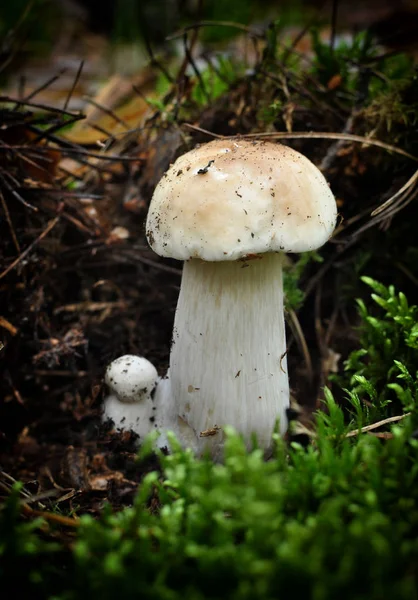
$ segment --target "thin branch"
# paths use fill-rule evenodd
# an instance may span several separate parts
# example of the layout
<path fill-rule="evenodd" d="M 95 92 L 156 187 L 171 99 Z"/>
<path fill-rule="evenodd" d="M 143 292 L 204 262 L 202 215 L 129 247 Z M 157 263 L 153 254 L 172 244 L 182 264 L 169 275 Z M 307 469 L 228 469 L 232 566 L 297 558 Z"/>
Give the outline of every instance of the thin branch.
<path fill-rule="evenodd" d="M 10 215 L 6 202 L 2 193 L 0 189 L 0 201 L 2 205 L 3 209 L 9 228 L 12 238 L 14 244 L 17 252 L 20 253 L 21 251 L 19 243 L 16 235 Z"/>
<path fill-rule="evenodd" d="M 71 88 L 67 96 L 63 109 L 67 110 L 69 103 L 71 99 L 76 86 L 80 78 L 84 64 L 84 60 L 81 60 L 81 61 Z"/>
<path fill-rule="evenodd" d="M 0 65 L 0 73 L 1 73 L 6 70 L 7 67 L 11 64 L 12 64 L 19 52 L 23 50 L 27 41 L 27 34 L 26 34 L 22 36 L 21 37 L 17 44 L 15 44 L 7 59 Z"/>
<path fill-rule="evenodd" d="M 294 132 L 290 133 L 284 132 L 261 132 L 259 133 L 246 134 L 239 137 L 244 139 L 249 138 L 289 139 L 299 139 L 303 138 L 316 139 L 334 139 L 350 141 L 368 145 L 376 146 L 384 149 L 390 152 L 396 153 L 406 157 L 418 163 L 418 157 L 411 154 L 397 147 L 375 139 L 373 139 L 358 135 L 346 133 L 326 132 Z"/>
<path fill-rule="evenodd" d="M 85 156 L 109 161 L 116 160 L 123 162 L 140 162 L 144 160 L 140 158 L 132 156 L 126 156 L 110 154 L 101 154 L 85 150 L 81 147 L 74 146 L 66 143 L 60 148 L 56 148 L 64 154 L 79 154 Z M 13 145 L 13 150 L 31 151 L 33 154 L 34 149 L 26 145 Z M 40 146 L 36 148 L 36 152 L 43 153 L 48 153 L 51 151 L 51 147 L 44 147 Z M 0 150 L 8 151 L 12 148 L 0 148 Z M 58 143 L 63 142 L 63 140 L 56 139 Z M 93 164 L 88 166 L 94 166 Z"/>
<path fill-rule="evenodd" d="M 283 67 L 291 54 L 294 53 L 296 48 L 298 44 L 313 27 L 318 20 L 318 15 L 316 15 L 309 20 L 292 41 L 290 45 L 284 47 L 284 52 L 282 57 L 282 61 Z M 324 4 L 325 6 L 325 1 L 324 1 L 318 12 L 323 9 Z M 296 52 L 298 55 L 300 54 Z M 305 57 L 304 55 L 301 56 Z"/>
<path fill-rule="evenodd" d="M 381 222 L 386 221 L 388 222 L 394 215 L 402 210 L 409 204 L 413 201 L 418 194 L 418 188 L 413 188 L 400 196 L 395 204 L 387 210 L 381 213 L 377 216 L 372 218 L 369 222 L 366 223 L 353 233 L 349 239 L 355 239 L 365 231 Z"/>
<path fill-rule="evenodd" d="M 183 37 L 183 44 L 185 55 L 195 74 L 198 80 L 201 87 L 202 92 L 206 99 L 209 104 L 210 101 L 210 96 L 207 90 L 199 69 L 197 67 L 192 55 L 192 47 L 188 47 L 188 37 L 186 32 Z"/>
<path fill-rule="evenodd" d="M 62 121 L 53 125 L 48 129 L 43 130 L 39 130 L 34 123 L 29 123 L 31 131 L 37 132 L 39 135 L 34 140 L 30 140 L 32 144 L 38 144 L 42 139 L 46 139 L 50 136 L 64 127 L 72 125 L 80 120 L 79 116 L 77 115 L 66 121 Z"/>
<path fill-rule="evenodd" d="M 351 431 L 346 434 L 346 437 L 352 437 L 375 429 L 387 424 L 401 421 L 412 413 L 409 412 L 401 415 L 390 417 L 380 421 L 356 430 Z"/>
<path fill-rule="evenodd" d="M 151 66 L 155 66 L 160 70 L 170 83 L 175 83 L 173 78 L 161 62 L 156 58 L 151 45 L 149 37 L 145 29 L 143 32 L 143 37 L 148 55 L 149 55 Z"/>
<path fill-rule="evenodd" d="M 7 103 L 13 103 L 20 106 L 27 106 L 40 109 L 50 113 L 55 113 L 72 117 L 78 116 L 73 113 L 56 107 L 50 106 L 40 103 L 36 103 L 25 100 L 21 100 L 12 98 L 8 96 L 0 96 L 0 102 Z M 85 118 L 84 115 L 79 114 L 78 117 L 81 119 Z"/>
<path fill-rule="evenodd" d="M 384 425 L 392 423 L 398 422 L 411 415 L 411 413 L 409 412 L 401 415 L 390 417 L 362 428 L 350 431 L 345 434 L 345 438 L 353 437 L 359 435 L 363 433 L 367 433 Z M 307 428 L 306 426 L 299 422 L 298 425 L 298 432 L 304 433 L 308 435 L 309 437 L 314 439 L 318 437 L 318 435 L 316 431 Z M 335 438 L 335 435 L 331 435 L 330 438 Z"/>
<path fill-rule="evenodd" d="M 41 511 L 33 509 L 26 504 L 27 503 L 22 503 L 22 512 L 28 516 L 33 517 L 38 517 L 42 518 L 47 521 L 57 523 L 57 524 L 69 527 L 75 527 L 79 526 L 80 522 L 78 518 L 77 519 L 68 517 L 45 511 Z"/>
<path fill-rule="evenodd" d="M 27 208 L 34 211 L 34 212 L 38 212 L 38 208 L 33 206 L 24 199 L 10 184 L 7 180 L 5 176 L 6 175 L 13 180 L 13 178 L 11 174 L 6 172 L 4 174 L 0 171 L 0 179 L 9 192 L 21 203 Z"/>
<path fill-rule="evenodd" d="M 120 301 L 98 302 L 91 302 L 87 301 L 78 303 L 69 304 L 58 307 L 53 311 L 55 315 L 59 314 L 63 312 L 97 312 L 102 311 L 108 309 L 125 309 L 127 304 L 125 301 L 121 300 Z"/>
<path fill-rule="evenodd" d="M 331 166 L 334 161 L 337 157 L 340 150 L 345 144 L 345 140 L 340 140 L 331 145 L 329 149 L 319 165 L 319 169 L 323 172 L 328 170 Z M 351 113 L 348 118 L 345 125 L 342 134 L 349 134 L 353 127 L 354 122 L 355 118 L 355 113 Z"/>
<path fill-rule="evenodd" d="M 51 175 L 50 171 L 38 163 L 17 151 L 15 146 L 10 146 L 3 143 L 0 139 L 0 146 L 7 149 L 10 153 L 14 155 L 24 162 L 26 162 L 36 169 L 43 172 L 51 179 Z M 49 159 L 49 157 L 43 157 L 44 162 L 53 163 L 52 159 Z M 20 187 L 18 181 L 13 178 L 14 182 L 17 187 Z M 6 172 L 5 174 L 10 178 L 12 178 L 11 174 Z"/>
<path fill-rule="evenodd" d="M 290 317 L 291 325 L 300 350 L 304 358 L 307 371 L 308 380 L 311 386 L 312 385 L 313 379 L 313 371 L 312 362 L 307 343 L 301 326 L 298 318 L 294 310 L 291 309 L 287 311 Z"/>
<path fill-rule="evenodd" d="M 383 212 L 387 207 L 395 202 L 395 200 L 399 198 L 403 193 L 407 191 L 418 182 L 418 170 L 416 170 L 412 177 L 406 182 L 402 188 L 401 188 L 392 196 L 372 212 L 370 216 L 376 216 Z"/>
<path fill-rule="evenodd" d="M 6 40 L 12 38 L 16 35 L 16 33 L 21 27 L 31 10 L 32 10 L 35 0 L 29 0 L 23 10 L 17 21 L 14 26 L 10 29 L 6 36 Z"/>
<path fill-rule="evenodd" d="M 234 28 L 249 34 L 251 36 L 262 39 L 264 37 L 264 33 L 255 30 L 251 28 L 240 23 L 235 22 L 231 21 L 218 21 L 205 20 L 196 23 L 185 27 L 172 34 L 166 38 L 167 41 L 171 41 L 180 38 L 184 36 L 184 34 L 192 30 L 196 30 L 205 27 L 216 27 L 221 26 Z"/>
<path fill-rule="evenodd" d="M 53 76 L 40 86 L 34 90 L 27 96 L 23 99 L 23 102 L 28 102 L 42 91 L 47 88 L 60 78 L 67 70 L 68 69 L 64 68 L 57 74 Z"/>
<path fill-rule="evenodd" d="M 55 226 L 58 222 L 60 217 L 56 216 L 52 221 L 51 220 L 43 232 L 13 261 L 0 275 L 0 280 L 2 279 L 22 261 L 32 250 L 40 241 L 42 241 Z"/>
<path fill-rule="evenodd" d="M 177 276 L 181 276 L 182 270 L 174 267 L 169 266 L 161 262 L 157 262 L 146 258 L 140 255 L 135 256 L 135 260 L 144 264 L 165 272 L 170 273 Z"/>
<path fill-rule="evenodd" d="M 255 138 L 266 139 L 301 139 L 305 138 L 310 139 L 317 139 L 342 140 L 360 143 L 366 145 L 370 145 L 379 147 L 391 152 L 399 154 L 418 163 L 418 157 L 411 154 L 393 145 L 377 140 L 358 135 L 346 133 L 328 132 L 263 132 L 239 135 L 237 136 L 225 136 L 217 134 L 188 123 L 184 123 L 184 127 L 204 133 L 212 137 L 220 139 L 251 139 Z"/>
<path fill-rule="evenodd" d="M 330 48 L 333 53 L 334 51 L 336 36 L 337 25 L 338 5 L 338 0 L 332 0 L 331 24 L 331 25 Z"/>
<path fill-rule="evenodd" d="M 3 45 L 6 47 L 11 39 L 12 41 L 15 36 L 17 32 L 21 27 L 31 10 L 34 4 L 35 0 L 29 0 L 24 8 L 15 25 L 10 29 L 6 35 L 5 39 L 3 41 Z M 24 46 L 26 42 L 26 36 L 22 36 L 19 44 L 14 47 L 8 58 L 0 66 L 0 73 L 8 67 L 8 66 L 13 60 L 17 54 Z"/>
<path fill-rule="evenodd" d="M 195 125 L 187 123 L 184 123 L 184 126 L 194 131 L 208 135 L 210 137 L 217 139 L 229 139 L 225 137 L 227 136 L 220 135 Z"/>
<path fill-rule="evenodd" d="M 85 98 L 87 102 L 113 119 L 118 123 L 124 127 L 125 129 L 129 129 L 129 125 L 121 118 L 114 112 L 110 109 L 97 102 L 97 101 L 91 98 L 85 97 L 87 98 Z M 88 117 L 86 123 L 90 125 Z"/>

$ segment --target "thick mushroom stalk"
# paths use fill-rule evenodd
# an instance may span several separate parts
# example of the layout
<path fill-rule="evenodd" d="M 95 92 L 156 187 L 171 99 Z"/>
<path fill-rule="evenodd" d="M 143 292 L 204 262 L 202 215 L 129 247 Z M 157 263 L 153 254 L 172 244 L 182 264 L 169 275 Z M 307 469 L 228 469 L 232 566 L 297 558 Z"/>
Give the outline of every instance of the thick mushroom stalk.
<path fill-rule="evenodd" d="M 195 437 L 193 446 L 200 452 L 209 447 L 216 458 L 222 448 L 222 425 L 232 425 L 242 434 L 249 445 L 254 434 L 262 448 L 269 447 L 276 420 L 279 419 L 281 433 L 286 427 L 285 411 L 289 404 L 289 390 L 287 370 L 282 277 L 283 254 L 272 253 L 258 256 L 249 261 L 205 262 L 195 259 L 184 264 L 181 288 L 176 313 L 170 363 L 172 393 L 177 405 L 180 428 L 184 435 L 190 426 L 189 437 Z"/>

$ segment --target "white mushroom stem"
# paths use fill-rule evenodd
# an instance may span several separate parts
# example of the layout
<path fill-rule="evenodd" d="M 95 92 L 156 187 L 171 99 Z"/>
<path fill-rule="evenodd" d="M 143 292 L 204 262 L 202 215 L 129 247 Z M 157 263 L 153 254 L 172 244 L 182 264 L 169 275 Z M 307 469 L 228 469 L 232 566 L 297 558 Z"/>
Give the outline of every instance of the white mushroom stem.
<path fill-rule="evenodd" d="M 134 431 L 139 437 L 138 441 L 141 445 L 146 435 L 157 428 L 158 424 L 156 420 L 156 406 L 150 396 L 139 402 L 122 402 L 116 394 L 111 394 L 105 398 L 103 408 L 103 421 L 111 420 L 116 430 Z"/>
<path fill-rule="evenodd" d="M 247 261 L 205 262 L 198 259 L 189 260 L 184 265 L 181 288 L 176 312 L 170 361 L 170 375 L 173 398 L 179 418 L 179 432 L 188 445 L 193 437 L 198 453 L 209 447 L 214 457 L 218 456 L 223 444 L 223 433 L 215 428 L 230 424 L 241 434 L 249 446 L 254 433 L 262 449 L 269 447 L 276 420 L 280 419 L 280 431 L 286 430 L 285 411 L 289 404 L 289 387 L 287 370 L 282 277 L 283 254 L 270 253 L 257 256 Z"/>

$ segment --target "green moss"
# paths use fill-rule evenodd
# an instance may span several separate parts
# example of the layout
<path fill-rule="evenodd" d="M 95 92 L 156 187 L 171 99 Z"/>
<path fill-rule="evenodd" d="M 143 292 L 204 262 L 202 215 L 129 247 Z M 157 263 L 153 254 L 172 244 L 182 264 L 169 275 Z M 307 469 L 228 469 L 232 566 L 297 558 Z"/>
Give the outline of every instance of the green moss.
<path fill-rule="evenodd" d="M 210 63 L 201 71 L 199 80 L 196 76 L 193 79 L 195 84 L 193 88 L 191 96 L 198 106 L 205 106 L 210 101 L 214 101 L 229 90 L 231 86 L 239 77 L 244 71 L 244 66 L 239 64 L 224 56 L 220 55 L 216 59 L 215 63 Z"/>
<path fill-rule="evenodd" d="M 358 308 L 361 319 L 360 336 L 360 348 L 351 354 L 345 364 L 345 370 L 350 379 L 346 382 L 352 404 L 357 405 L 359 396 L 364 395 L 370 402 L 367 412 L 369 420 L 379 416 L 386 416 L 398 412 L 401 407 L 409 411 L 414 404 L 417 392 L 418 352 L 418 307 L 409 304 L 404 294 L 395 290 L 394 286 L 386 286 L 368 277 L 363 277 L 362 281 L 374 290 L 370 297 L 379 308 L 377 310 L 369 309 L 363 300 L 358 300 Z"/>

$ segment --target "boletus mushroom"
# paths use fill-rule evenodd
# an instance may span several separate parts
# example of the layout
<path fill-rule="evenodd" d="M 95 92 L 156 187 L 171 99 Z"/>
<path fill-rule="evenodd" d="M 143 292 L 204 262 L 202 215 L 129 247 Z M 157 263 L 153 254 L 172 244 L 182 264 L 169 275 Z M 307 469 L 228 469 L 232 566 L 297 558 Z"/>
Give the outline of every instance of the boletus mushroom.
<path fill-rule="evenodd" d="M 190 446 L 199 454 L 207 448 L 216 459 L 223 448 L 223 426 L 231 425 L 242 435 L 249 446 L 255 434 L 261 448 L 269 448 L 275 424 L 279 419 L 281 433 L 286 429 L 285 411 L 289 404 L 289 388 L 287 368 L 282 273 L 284 253 L 298 253 L 317 249 L 328 240 L 334 230 L 337 211 L 334 197 L 323 175 L 311 161 L 290 147 L 270 142 L 229 139 L 215 141 L 202 145 L 180 157 L 167 171 L 155 189 L 147 217 L 146 232 L 149 244 L 158 255 L 184 261 L 180 293 L 176 311 L 170 360 L 171 401 L 177 421 L 173 427 L 185 445 Z"/>

